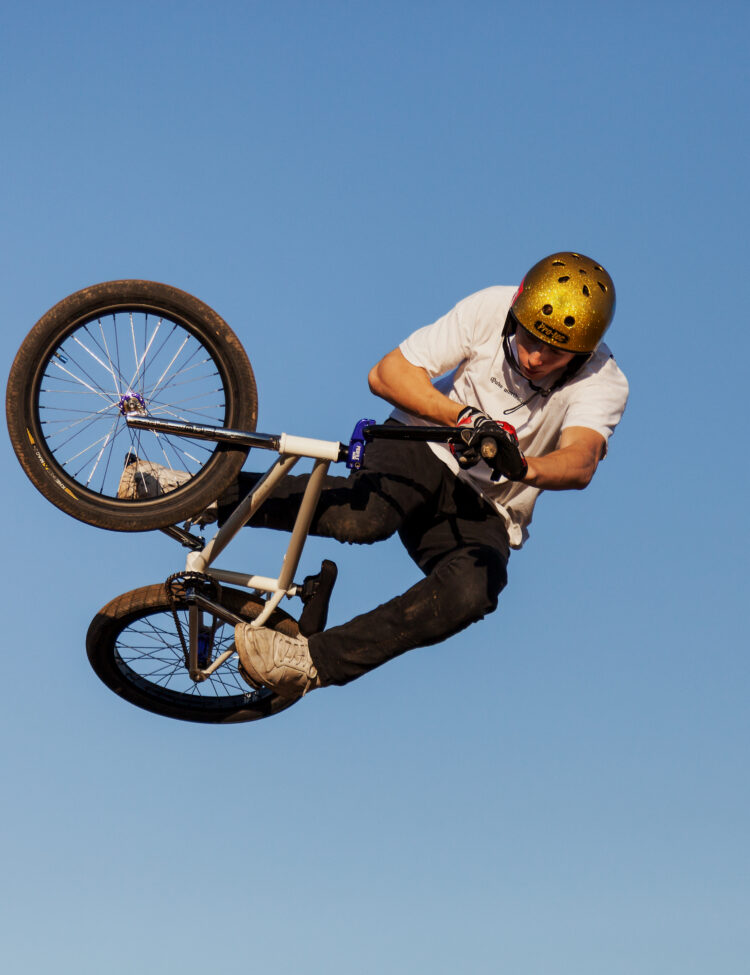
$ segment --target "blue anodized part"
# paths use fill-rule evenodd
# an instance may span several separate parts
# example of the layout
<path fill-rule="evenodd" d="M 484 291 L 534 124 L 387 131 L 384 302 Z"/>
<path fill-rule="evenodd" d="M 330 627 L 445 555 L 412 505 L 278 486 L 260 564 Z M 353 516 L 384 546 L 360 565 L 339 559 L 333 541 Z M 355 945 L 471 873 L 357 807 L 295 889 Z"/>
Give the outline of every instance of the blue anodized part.
<path fill-rule="evenodd" d="M 210 629 L 202 627 L 198 634 L 198 652 L 197 656 L 198 662 L 198 667 L 203 669 L 211 664 L 211 649 L 212 643 L 211 638 L 212 634 Z"/>
<path fill-rule="evenodd" d="M 356 424 L 349 444 L 346 463 L 347 468 L 351 470 L 357 470 L 361 469 L 365 455 L 365 442 L 364 430 L 366 427 L 374 425 L 376 421 L 372 419 L 361 419 Z"/>

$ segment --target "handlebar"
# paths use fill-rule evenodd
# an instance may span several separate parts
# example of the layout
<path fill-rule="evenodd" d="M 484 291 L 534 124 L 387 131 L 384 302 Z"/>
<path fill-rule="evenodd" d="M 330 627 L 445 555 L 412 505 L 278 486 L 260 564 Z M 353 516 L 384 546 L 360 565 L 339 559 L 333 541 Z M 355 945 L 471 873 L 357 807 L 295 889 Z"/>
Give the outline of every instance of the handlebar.
<path fill-rule="evenodd" d="M 466 431 L 453 426 L 413 426 L 397 424 L 386 424 L 380 425 L 368 420 L 362 420 L 356 425 L 347 453 L 347 466 L 351 469 L 360 469 L 364 458 L 365 444 L 377 439 L 385 439 L 415 442 L 427 442 L 453 444 L 465 443 L 461 435 Z M 481 457 L 491 466 L 498 452 L 497 440 L 489 434 L 480 441 L 479 450 Z"/>
<path fill-rule="evenodd" d="M 127 426 L 232 445 L 275 450 L 285 453 L 295 453 L 334 461 L 347 460 L 347 465 L 356 469 L 362 465 L 365 444 L 377 439 L 401 440 L 418 442 L 461 443 L 461 432 L 458 428 L 449 426 L 413 426 L 397 424 L 378 424 L 370 420 L 359 420 L 349 444 L 295 437 L 285 434 L 268 434 L 159 419 L 141 414 L 131 413 L 126 416 Z M 480 446 L 481 457 L 490 462 L 497 454 L 497 445 L 494 439 L 489 436 L 482 439 Z"/>
<path fill-rule="evenodd" d="M 457 427 L 445 426 L 420 426 L 371 425 L 364 427 L 364 438 L 369 442 L 375 439 L 390 439 L 417 442 L 464 443 L 461 436 L 462 431 Z M 493 459 L 497 454 L 497 440 L 492 436 L 485 436 L 480 443 L 480 452 L 482 457 L 487 460 Z"/>
<path fill-rule="evenodd" d="M 460 431 L 454 426 L 415 426 L 388 424 L 381 425 L 368 423 L 363 429 L 365 438 L 368 442 L 377 439 L 389 439 L 404 440 L 416 442 L 451 442 L 460 440 Z"/>

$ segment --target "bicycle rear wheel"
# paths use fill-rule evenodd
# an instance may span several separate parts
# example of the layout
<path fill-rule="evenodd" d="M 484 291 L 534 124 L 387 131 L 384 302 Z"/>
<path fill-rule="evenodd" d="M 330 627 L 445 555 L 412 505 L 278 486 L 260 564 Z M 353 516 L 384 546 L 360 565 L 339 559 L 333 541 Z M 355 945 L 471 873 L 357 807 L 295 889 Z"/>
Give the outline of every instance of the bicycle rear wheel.
<path fill-rule="evenodd" d="M 241 469 L 248 449 L 129 428 L 125 420 L 129 412 L 160 418 L 254 431 L 257 418 L 257 392 L 251 365 L 236 335 L 214 311 L 191 295 L 166 285 L 148 281 L 128 280 L 102 283 L 69 296 L 44 315 L 24 340 L 11 369 L 6 398 L 7 421 L 13 447 L 26 474 L 47 499 L 71 516 L 103 529 L 137 531 L 166 527 L 198 514 L 220 495 Z M 175 478 L 160 496 L 136 498 L 117 497 L 126 457 L 186 474 Z"/>
<path fill-rule="evenodd" d="M 90 625 L 86 642 L 88 658 L 96 674 L 116 694 L 138 707 L 163 716 L 200 723 L 238 723 L 268 717 L 296 703 L 296 699 L 282 698 L 266 688 L 254 691 L 238 673 L 236 653 L 203 682 L 197 683 L 190 678 L 170 601 L 164 583 L 137 589 L 119 596 L 102 608 Z M 207 652 L 213 660 L 233 646 L 235 628 L 204 611 L 206 630 L 210 635 Z M 248 620 L 257 617 L 263 607 L 262 600 L 245 592 L 224 588 L 220 600 L 223 606 Z M 265 625 L 293 636 L 298 634 L 296 621 L 277 609 Z M 184 634 L 188 634 L 188 608 L 184 598 L 178 598 L 174 607 Z"/>

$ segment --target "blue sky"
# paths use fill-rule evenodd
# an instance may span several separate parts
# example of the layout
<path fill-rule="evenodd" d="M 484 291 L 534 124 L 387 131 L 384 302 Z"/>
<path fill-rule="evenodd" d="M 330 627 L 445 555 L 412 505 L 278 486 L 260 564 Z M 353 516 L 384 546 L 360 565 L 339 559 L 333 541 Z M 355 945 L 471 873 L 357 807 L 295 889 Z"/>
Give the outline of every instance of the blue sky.
<path fill-rule="evenodd" d="M 260 430 L 345 440 L 358 417 L 388 412 L 366 389 L 368 367 L 409 333 L 482 286 L 513 283 L 544 253 L 573 248 L 597 257 L 616 280 L 619 307 L 608 341 L 631 382 L 631 403 L 605 462 L 587 491 L 544 496 L 497 613 L 441 646 L 409 654 L 346 688 L 321 690 L 275 719 L 226 729 L 181 724 L 137 711 L 109 693 L 88 668 L 83 643 L 89 620 L 111 597 L 181 569 L 183 552 L 161 535 L 111 535 L 70 520 L 34 492 L 4 439 L 6 691 L 2 712 L 4 804 L 2 940 L 9 970 L 31 973 L 201 972 L 240 964 L 274 973 L 507 972 L 515 975 L 744 973 L 750 951 L 747 601 L 748 471 L 744 392 L 748 120 L 747 6 L 738 2 L 508 3 L 86 3 L 31 3 L 5 11 L 0 42 L 5 373 L 32 324 L 60 298 L 88 284 L 128 276 L 165 281 L 197 295 L 223 315 L 244 342 L 259 381 Z M 340 622 L 412 584 L 417 572 L 395 541 L 362 550 L 313 541 L 304 566 L 332 556 L 341 567 L 331 617 Z M 249 531 L 236 545 L 232 568 L 272 567 L 281 539 Z"/>

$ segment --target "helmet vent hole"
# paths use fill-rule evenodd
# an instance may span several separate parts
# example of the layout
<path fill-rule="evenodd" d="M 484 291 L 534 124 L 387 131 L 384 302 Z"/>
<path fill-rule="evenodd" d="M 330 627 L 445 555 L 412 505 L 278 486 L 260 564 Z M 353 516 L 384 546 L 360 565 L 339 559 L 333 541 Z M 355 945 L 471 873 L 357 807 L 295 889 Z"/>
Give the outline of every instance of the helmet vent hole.
<path fill-rule="evenodd" d="M 587 275 L 587 271 L 585 269 L 581 268 L 579 268 L 579 274 L 586 275 Z"/>
<path fill-rule="evenodd" d="M 575 323 L 575 318 L 571 316 L 566 316 L 564 320 L 564 324 L 569 327 L 572 327 Z"/>
<path fill-rule="evenodd" d="M 604 269 L 600 266 L 598 265 L 594 265 L 594 268 L 596 271 L 603 272 Z"/>
<path fill-rule="evenodd" d="M 569 281 L 569 275 L 565 275 L 560 277 L 559 276 L 558 280 L 561 284 L 562 283 Z"/>
<path fill-rule="evenodd" d="M 558 260 L 552 262 L 552 266 L 565 266 L 565 262 Z"/>
<path fill-rule="evenodd" d="M 607 291 L 607 287 L 602 282 L 598 282 L 598 284 L 602 292 L 606 293 Z"/>
<path fill-rule="evenodd" d="M 587 285 L 584 285 L 582 289 L 583 294 L 587 297 L 589 297 L 590 293 L 589 289 Z"/>
<path fill-rule="evenodd" d="M 581 259 L 581 255 L 577 253 L 573 252 L 572 251 L 572 256 L 577 259 Z"/>
<path fill-rule="evenodd" d="M 553 310 L 553 306 L 549 304 L 545 304 L 542 309 L 543 313 L 544 314 L 548 316 L 552 314 Z"/>

